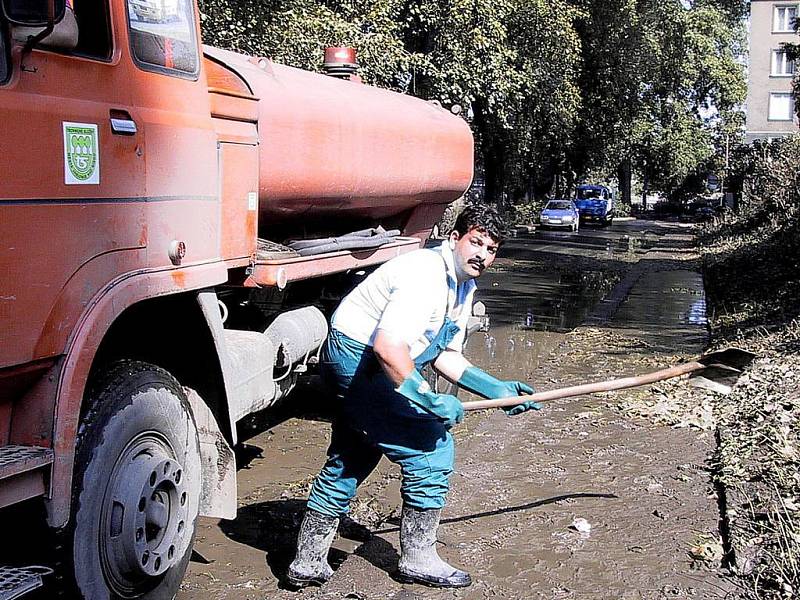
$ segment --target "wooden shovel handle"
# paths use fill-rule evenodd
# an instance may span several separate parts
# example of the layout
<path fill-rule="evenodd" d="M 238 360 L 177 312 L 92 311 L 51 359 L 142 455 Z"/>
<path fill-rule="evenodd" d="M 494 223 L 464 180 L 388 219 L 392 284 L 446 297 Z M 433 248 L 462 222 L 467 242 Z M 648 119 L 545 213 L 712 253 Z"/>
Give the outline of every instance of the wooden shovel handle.
<path fill-rule="evenodd" d="M 545 391 L 527 395 L 497 399 L 475 401 L 462 403 L 464 410 L 478 410 L 491 408 L 515 406 L 530 401 L 541 402 L 584 395 L 599 392 L 616 390 L 640 386 L 680 376 L 704 369 L 706 365 L 696 361 L 692 361 L 669 368 L 637 376 L 616 379 Z"/>

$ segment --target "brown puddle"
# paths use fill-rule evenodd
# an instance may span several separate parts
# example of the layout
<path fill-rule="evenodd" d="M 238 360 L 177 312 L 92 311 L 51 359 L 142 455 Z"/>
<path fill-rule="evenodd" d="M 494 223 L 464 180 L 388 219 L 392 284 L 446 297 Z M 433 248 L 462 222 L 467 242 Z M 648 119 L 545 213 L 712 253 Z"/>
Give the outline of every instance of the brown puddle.
<path fill-rule="evenodd" d="M 522 264 L 502 265 L 503 271 L 486 273 L 481 279 L 475 298 L 485 304 L 495 330 L 498 325 L 512 325 L 515 329 L 566 332 L 579 325 L 592 308 L 613 286 L 619 278 L 616 274 L 608 272 L 576 269 L 546 270 L 535 264 Z"/>

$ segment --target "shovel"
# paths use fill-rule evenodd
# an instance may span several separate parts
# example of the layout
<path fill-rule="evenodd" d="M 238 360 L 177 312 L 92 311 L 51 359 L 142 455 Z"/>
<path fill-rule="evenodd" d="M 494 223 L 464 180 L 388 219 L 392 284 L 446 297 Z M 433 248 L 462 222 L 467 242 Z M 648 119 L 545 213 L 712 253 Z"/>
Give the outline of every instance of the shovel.
<path fill-rule="evenodd" d="M 578 396 L 594 393 L 637 387 L 689 374 L 693 385 L 724 394 L 730 393 L 732 387 L 745 368 L 752 362 L 756 355 L 748 351 L 736 348 L 728 348 L 703 355 L 695 360 L 668 368 L 636 376 L 574 386 L 513 397 L 466 402 L 462 403 L 464 410 L 479 410 L 491 408 L 515 406 L 530 401 L 541 402 Z"/>

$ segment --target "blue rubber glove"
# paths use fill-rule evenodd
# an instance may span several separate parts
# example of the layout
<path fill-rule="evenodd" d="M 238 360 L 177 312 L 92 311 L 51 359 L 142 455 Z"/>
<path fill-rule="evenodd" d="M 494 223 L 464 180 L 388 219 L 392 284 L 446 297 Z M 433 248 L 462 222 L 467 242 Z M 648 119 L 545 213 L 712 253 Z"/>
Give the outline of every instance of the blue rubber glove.
<path fill-rule="evenodd" d="M 463 420 L 464 412 L 462 404 L 456 397 L 445 394 L 439 394 L 432 391 L 428 383 L 417 370 L 413 370 L 399 387 L 395 390 L 428 412 L 432 413 L 444 422 L 445 426 L 449 428 Z"/>
<path fill-rule="evenodd" d="M 534 389 L 525 383 L 516 381 L 501 381 L 475 366 L 471 366 L 466 369 L 457 383 L 461 387 L 488 399 L 505 398 L 534 393 Z M 531 400 L 515 406 L 502 407 L 508 416 L 514 416 L 530 410 L 539 410 L 543 406 Z"/>
<path fill-rule="evenodd" d="M 521 404 L 514 406 L 505 407 L 501 407 L 504 411 L 507 416 L 515 416 L 521 414 L 530 410 L 540 410 L 542 407 L 542 405 L 536 402 L 532 401 L 528 401 Z"/>

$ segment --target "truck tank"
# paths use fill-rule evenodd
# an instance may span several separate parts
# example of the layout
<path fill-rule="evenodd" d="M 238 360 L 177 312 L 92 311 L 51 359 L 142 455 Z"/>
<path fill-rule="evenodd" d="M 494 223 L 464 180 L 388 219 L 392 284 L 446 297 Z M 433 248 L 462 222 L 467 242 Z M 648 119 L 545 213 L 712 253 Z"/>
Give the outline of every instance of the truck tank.
<path fill-rule="evenodd" d="M 205 47 L 206 57 L 236 75 L 250 93 L 257 97 L 260 147 L 259 235 L 276 241 L 319 234 L 340 233 L 378 224 L 410 234 L 436 222 L 446 207 L 468 189 L 473 175 L 473 138 L 466 122 L 437 105 L 403 94 L 276 64 L 266 59 Z"/>

